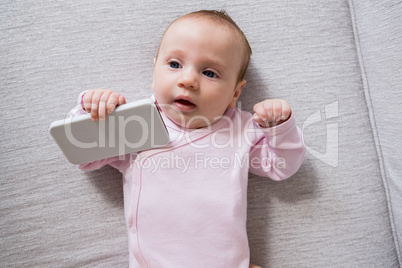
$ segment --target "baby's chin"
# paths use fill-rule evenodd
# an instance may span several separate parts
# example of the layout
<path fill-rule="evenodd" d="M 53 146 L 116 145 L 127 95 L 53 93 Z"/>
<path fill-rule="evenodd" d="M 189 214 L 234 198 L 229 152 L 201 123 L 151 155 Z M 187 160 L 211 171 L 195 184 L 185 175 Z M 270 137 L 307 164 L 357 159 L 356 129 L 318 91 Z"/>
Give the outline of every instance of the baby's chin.
<path fill-rule="evenodd" d="M 199 110 L 197 108 L 193 110 L 188 112 L 179 109 L 174 105 L 170 104 L 156 103 L 164 115 L 177 125 L 182 128 L 189 129 L 197 129 L 211 126 L 213 124 L 218 121 L 223 115 L 212 118 L 205 116 L 199 114 Z"/>
<path fill-rule="evenodd" d="M 184 118 L 175 118 L 169 117 L 174 123 L 182 128 L 191 129 L 197 129 L 207 127 L 209 126 L 214 122 L 210 123 L 206 118 L 204 119 L 201 118 L 201 119 L 197 117 Z"/>
<path fill-rule="evenodd" d="M 182 128 L 189 129 L 197 129 L 211 126 L 215 121 L 209 120 L 207 117 L 198 115 L 192 115 L 180 112 L 181 111 L 164 111 L 164 114 L 173 122 L 177 125 Z"/>

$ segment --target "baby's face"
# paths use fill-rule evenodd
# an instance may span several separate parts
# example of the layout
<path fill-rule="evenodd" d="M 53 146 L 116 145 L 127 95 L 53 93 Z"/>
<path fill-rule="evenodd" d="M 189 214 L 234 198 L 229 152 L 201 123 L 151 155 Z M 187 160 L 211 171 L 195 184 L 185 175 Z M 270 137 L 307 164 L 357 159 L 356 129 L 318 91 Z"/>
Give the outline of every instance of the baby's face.
<path fill-rule="evenodd" d="M 180 126 L 188 128 L 198 128 L 207 126 L 217 121 L 223 114 L 228 107 L 234 108 L 242 88 L 245 84 L 245 80 L 238 82 L 238 77 L 243 57 L 243 49 L 235 34 L 226 27 L 212 22 L 203 18 L 185 18 L 176 22 L 169 28 L 161 42 L 158 56 L 155 62 L 153 82 L 152 86 L 157 101 L 163 112 L 173 121 Z"/>

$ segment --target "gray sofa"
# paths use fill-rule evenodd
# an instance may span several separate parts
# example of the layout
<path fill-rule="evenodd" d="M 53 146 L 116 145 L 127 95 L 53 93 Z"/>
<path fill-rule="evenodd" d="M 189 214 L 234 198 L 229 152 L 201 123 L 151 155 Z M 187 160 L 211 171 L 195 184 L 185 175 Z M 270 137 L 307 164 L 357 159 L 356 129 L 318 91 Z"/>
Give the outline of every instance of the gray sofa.
<path fill-rule="evenodd" d="M 298 124 L 303 130 L 307 153 L 305 161 L 298 173 L 286 181 L 276 182 L 250 175 L 248 194 L 248 230 L 252 262 L 265 267 L 400 267 L 402 251 L 402 168 L 401 164 L 402 100 L 402 2 L 397 0 L 305 0 L 197 1 L 193 0 L 147 1 L 32 1 L 5 0 L 0 6 L 0 42 L 1 134 L 0 157 L 1 172 L 0 187 L 0 267 L 128 267 L 128 251 L 124 219 L 121 175 L 110 166 L 94 172 L 83 172 L 68 163 L 47 131 L 51 122 L 65 117 L 81 91 L 93 88 L 109 88 L 124 93 L 129 102 L 152 95 L 151 88 L 153 61 L 163 30 L 173 18 L 198 9 L 226 9 L 247 35 L 254 52 L 246 78 L 248 82 L 239 103 L 242 109 L 250 111 L 255 103 L 268 98 L 285 98 L 291 104 Z"/>

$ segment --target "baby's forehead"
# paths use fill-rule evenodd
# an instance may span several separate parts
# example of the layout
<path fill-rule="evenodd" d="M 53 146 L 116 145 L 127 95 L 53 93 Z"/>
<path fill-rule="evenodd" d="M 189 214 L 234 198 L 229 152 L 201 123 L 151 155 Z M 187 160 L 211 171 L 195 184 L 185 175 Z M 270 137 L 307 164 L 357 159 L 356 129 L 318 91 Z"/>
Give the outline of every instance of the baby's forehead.
<path fill-rule="evenodd" d="M 221 37 L 226 39 L 230 37 L 232 45 L 240 45 L 239 49 L 243 50 L 242 38 L 240 34 L 230 23 L 221 19 L 215 19 L 204 16 L 194 16 L 188 15 L 179 18 L 171 23 L 166 30 L 161 40 L 161 44 L 163 42 L 164 38 L 168 35 L 173 31 L 176 33 L 178 28 L 179 29 L 189 25 L 187 24 L 190 22 L 193 24 L 201 26 L 205 26 L 212 31 L 224 30 L 227 31 L 228 35 L 222 36 L 218 36 L 217 38 Z"/>
<path fill-rule="evenodd" d="M 173 27 L 178 27 L 183 26 L 190 21 L 193 23 L 200 25 L 207 25 L 215 27 L 218 27 L 229 30 L 232 34 L 237 34 L 237 32 L 235 28 L 228 22 L 222 19 L 217 18 L 213 18 L 205 16 L 195 15 L 188 14 L 188 15 L 183 16 L 172 22 L 166 30 L 165 33 L 168 32 L 169 28 Z M 211 31 L 215 30 L 211 27 Z"/>

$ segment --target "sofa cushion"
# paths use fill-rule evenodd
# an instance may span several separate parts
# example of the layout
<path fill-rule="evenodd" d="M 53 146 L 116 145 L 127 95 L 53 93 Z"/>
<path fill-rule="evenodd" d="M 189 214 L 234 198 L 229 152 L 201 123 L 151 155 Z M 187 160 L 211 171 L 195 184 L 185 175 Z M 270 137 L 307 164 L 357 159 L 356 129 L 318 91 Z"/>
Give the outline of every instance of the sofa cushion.
<path fill-rule="evenodd" d="M 397 105 L 398 82 L 390 82 L 397 74 L 393 68 L 398 43 L 384 32 L 371 30 L 369 15 L 382 17 L 377 23 L 395 36 L 400 32 L 392 22 L 398 20 L 396 1 L 380 1 L 379 6 L 372 2 L 366 10 L 365 1 L 353 1 L 353 14 L 347 0 L 231 1 L 221 0 L 210 2 L 190 0 L 152 1 L 26 1 L 6 1 L 0 5 L 1 26 L 0 35 L 0 79 L 2 115 L 0 149 L 1 184 L 0 191 L 0 263 L 6 267 L 128 267 L 127 240 L 124 219 L 121 174 L 109 167 L 93 172 L 82 172 L 67 162 L 48 133 L 49 123 L 64 117 L 75 104 L 79 92 L 92 88 L 110 88 L 123 93 L 128 101 L 150 97 L 154 57 L 163 31 L 172 19 L 194 10 L 225 8 L 246 34 L 254 51 L 247 77 L 248 82 L 239 103 L 242 109 L 251 111 L 254 104 L 267 98 L 285 98 L 291 103 L 296 120 L 303 131 L 308 152 L 300 171 L 287 181 L 276 182 L 250 175 L 248 192 L 249 210 L 248 229 L 252 262 L 267 267 L 398 267 L 394 228 L 400 230 L 400 215 L 395 211 L 400 201 L 400 182 L 396 179 L 400 171 L 400 150 L 394 148 L 392 133 L 401 127 L 390 128 L 388 122 L 399 114 L 384 105 Z M 387 40 L 383 47 L 378 41 L 364 49 L 362 42 L 372 42 L 374 37 Z M 355 24 L 359 27 L 360 45 L 356 46 Z M 378 85 L 377 76 L 389 86 Z M 381 52 L 385 46 L 389 52 Z M 386 69 L 378 70 L 379 65 Z"/>

